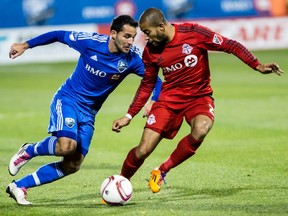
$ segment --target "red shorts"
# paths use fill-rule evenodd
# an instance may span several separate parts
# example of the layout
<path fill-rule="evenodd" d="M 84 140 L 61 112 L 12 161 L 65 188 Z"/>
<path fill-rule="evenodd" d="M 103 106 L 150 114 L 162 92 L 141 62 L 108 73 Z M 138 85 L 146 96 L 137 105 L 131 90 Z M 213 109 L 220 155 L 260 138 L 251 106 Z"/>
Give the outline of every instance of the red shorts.
<path fill-rule="evenodd" d="M 190 124 L 191 120 L 198 115 L 203 115 L 207 116 L 214 121 L 214 99 L 210 96 L 204 96 L 202 97 L 197 97 L 191 100 L 184 103 L 179 103 L 160 101 L 154 103 L 148 117 L 145 127 L 157 132 L 163 137 L 169 139 L 173 139 L 178 132 L 182 124 L 184 116 L 187 123 Z"/>

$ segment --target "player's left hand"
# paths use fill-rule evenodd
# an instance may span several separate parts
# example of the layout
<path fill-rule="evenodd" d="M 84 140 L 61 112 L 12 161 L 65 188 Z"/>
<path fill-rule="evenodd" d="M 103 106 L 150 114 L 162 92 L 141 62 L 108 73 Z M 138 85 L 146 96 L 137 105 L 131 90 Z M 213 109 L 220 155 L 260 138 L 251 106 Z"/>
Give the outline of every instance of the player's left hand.
<path fill-rule="evenodd" d="M 149 103 L 148 101 L 144 107 L 143 119 L 144 117 L 148 117 L 150 111 L 152 107 L 152 105 L 156 102 L 154 100 L 150 100 Z"/>
<path fill-rule="evenodd" d="M 256 71 L 257 69 L 260 73 L 265 74 L 275 73 L 276 75 L 280 76 L 284 73 L 283 72 L 280 68 L 277 63 L 268 63 L 264 64 L 261 64 L 256 67 Z"/>

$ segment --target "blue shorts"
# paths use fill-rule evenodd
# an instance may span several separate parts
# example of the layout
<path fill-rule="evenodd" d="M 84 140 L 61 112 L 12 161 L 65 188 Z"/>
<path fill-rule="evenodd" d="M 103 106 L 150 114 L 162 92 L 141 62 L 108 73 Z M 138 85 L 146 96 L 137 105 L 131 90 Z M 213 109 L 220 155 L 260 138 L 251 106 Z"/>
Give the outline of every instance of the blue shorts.
<path fill-rule="evenodd" d="M 65 97 L 54 96 L 50 106 L 50 122 L 48 128 L 48 132 L 57 137 L 67 137 L 73 139 L 77 141 L 77 151 L 85 156 L 88 152 L 91 142 L 94 131 L 95 114 L 89 114 L 81 112 L 71 100 Z"/>

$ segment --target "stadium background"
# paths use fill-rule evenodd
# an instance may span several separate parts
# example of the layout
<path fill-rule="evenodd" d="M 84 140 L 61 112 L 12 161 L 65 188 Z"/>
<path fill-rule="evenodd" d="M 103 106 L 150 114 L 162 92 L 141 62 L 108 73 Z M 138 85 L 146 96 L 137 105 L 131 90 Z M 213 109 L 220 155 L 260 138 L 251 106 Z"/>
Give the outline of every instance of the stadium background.
<path fill-rule="evenodd" d="M 20 0 L 16 1 L 6 0 L 0 2 L 0 64 L 12 63 L 7 54 L 10 47 L 13 42 L 17 42 L 24 41 L 41 33 L 59 29 L 105 33 L 109 34 L 109 26 L 112 18 L 120 14 L 128 14 L 138 19 L 143 10 L 149 7 L 156 7 L 162 9 L 168 19 L 174 22 L 196 21 L 211 28 L 211 29 L 241 42 L 251 50 L 282 49 L 288 47 L 288 36 L 287 0 L 173 0 L 153 0 L 149 1 L 135 0 L 107 0 L 103 1 L 89 0 L 74 0 L 72 4 L 70 0 Z M 66 52 L 70 49 L 64 45 L 54 44 L 44 48 L 38 48 L 18 59 L 12 62 L 42 62 L 57 61 L 76 60 L 79 55 L 75 52 Z M 134 43 L 142 49 L 145 44 L 141 32 Z"/>

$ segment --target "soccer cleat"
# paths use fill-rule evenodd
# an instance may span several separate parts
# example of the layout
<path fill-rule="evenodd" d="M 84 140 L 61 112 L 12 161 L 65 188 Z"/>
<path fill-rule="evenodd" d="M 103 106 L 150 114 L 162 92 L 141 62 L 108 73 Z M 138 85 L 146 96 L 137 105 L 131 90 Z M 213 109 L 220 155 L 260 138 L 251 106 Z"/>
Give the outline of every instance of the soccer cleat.
<path fill-rule="evenodd" d="M 102 198 L 100 203 L 103 205 L 106 205 L 107 204 L 105 200 Z"/>
<path fill-rule="evenodd" d="M 31 145 L 30 143 L 26 143 L 22 145 L 19 150 L 11 159 L 9 165 L 8 170 L 10 174 L 10 175 L 14 176 L 18 173 L 22 166 L 24 166 L 30 159 L 30 155 L 25 151 L 29 145 Z"/>
<path fill-rule="evenodd" d="M 28 201 L 27 200 L 27 189 L 23 187 L 20 188 L 13 182 L 9 184 L 6 190 L 6 194 L 7 192 L 10 196 L 12 198 L 20 205 L 32 205 L 32 203 Z"/>
<path fill-rule="evenodd" d="M 154 194 L 155 193 L 156 193 L 160 191 L 162 183 L 164 182 L 166 185 L 165 179 L 164 179 L 166 175 L 165 173 L 160 171 L 161 170 L 152 170 L 150 179 L 148 185 L 148 186 Z"/>

